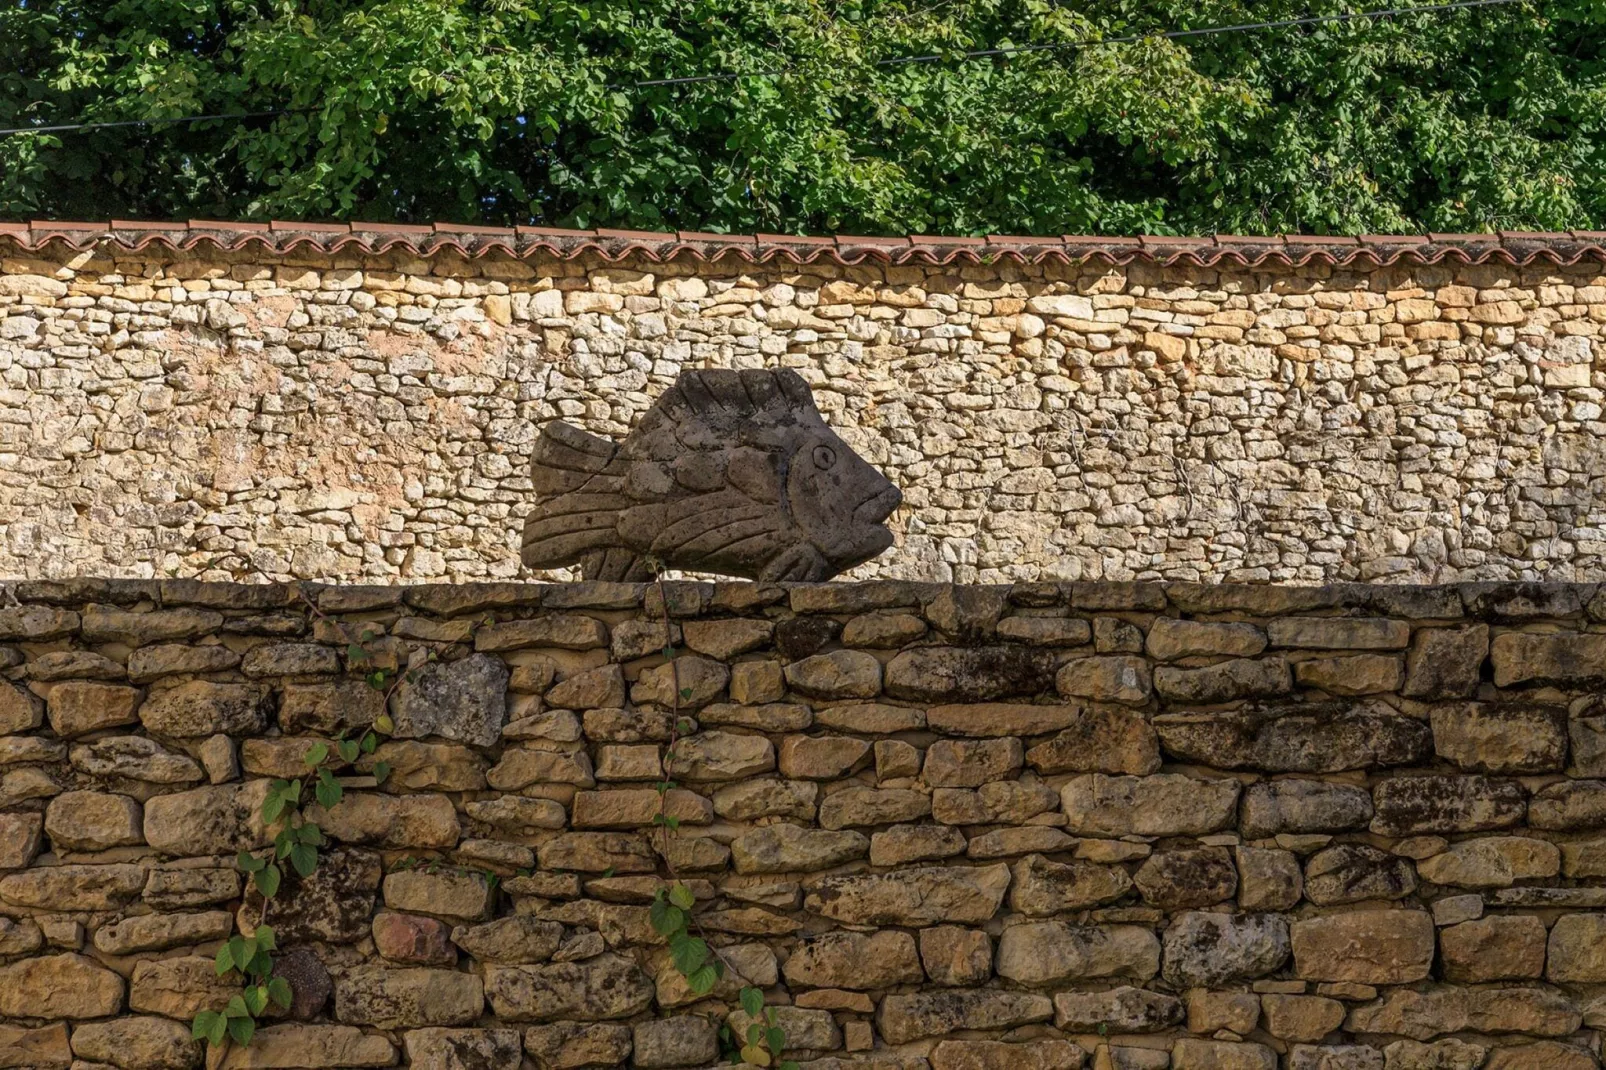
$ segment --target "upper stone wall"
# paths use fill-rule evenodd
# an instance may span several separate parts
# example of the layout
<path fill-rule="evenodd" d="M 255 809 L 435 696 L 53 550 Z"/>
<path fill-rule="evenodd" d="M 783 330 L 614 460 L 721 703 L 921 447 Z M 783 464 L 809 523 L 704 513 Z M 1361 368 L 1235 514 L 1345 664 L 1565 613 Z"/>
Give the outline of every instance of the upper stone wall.
<path fill-rule="evenodd" d="M 386 251 L 304 239 L 184 248 L 41 233 L 0 243 L 0 575 L 210 576 L 220 553 L 242 551 L 272 575 L 344 580 L 515 577 L 517 532 L 528 504 L 527 453 L 541 422 L 560 415 L 598 434 L 620 436 L 683 367 L 791 365 L 813 384 L 826 419 L 905 490 L 896 549 L 855 575 L 946 580 L 1158 579 L 1296 582 L 1606 578 L 1602 388 L 1606 386 L 1606 274 L 1597 251 L 1527 249 L 1512 263 L 1412 252 L 1309 259 L 1090 259 L 954 258 L 892 263 L 869 247 L 805 264 L 658 256 L 646 245 L 544 243 L 526 254 L 379 243 Z"/>

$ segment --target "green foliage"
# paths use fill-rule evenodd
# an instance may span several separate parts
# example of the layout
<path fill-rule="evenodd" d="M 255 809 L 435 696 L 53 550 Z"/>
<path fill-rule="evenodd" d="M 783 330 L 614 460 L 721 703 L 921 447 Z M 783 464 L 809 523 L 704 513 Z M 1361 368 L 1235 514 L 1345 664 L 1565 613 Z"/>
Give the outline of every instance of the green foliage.
<path fill-rule="evenodd" d="M 1037 0 L 558 0 L 48 0 L 0 8 L 8 61 L 0 70 L 0 126 L 296 108 L 280 118 L 0 138 L 0 215 L 348 218 L 722 230 L 981 233 L 1467 230 L 1606 226 L 1606 0 L 1570 0 L 1199 38 L 1035 52 L 997 59 L 874 65 L 888 58 L 1203 27 L 1362 8 L 1339 0 L 1094 0 L 1073 6 Z M 674 76 L 781 69 L 781 76 L 629 89 L 623 83 Z M 353 657 L 381 689 L 395 673 Z"/>

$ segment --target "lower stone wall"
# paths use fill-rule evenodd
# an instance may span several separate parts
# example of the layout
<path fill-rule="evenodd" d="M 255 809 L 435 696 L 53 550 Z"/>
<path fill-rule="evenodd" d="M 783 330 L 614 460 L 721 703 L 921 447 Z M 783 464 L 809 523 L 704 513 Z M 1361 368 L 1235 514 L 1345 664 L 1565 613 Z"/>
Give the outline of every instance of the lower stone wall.
<path fill-rule="evenodd" d="M 0 1067 L 165 1070 L 203 1065 L 188 1022 L 240 990 L 214 974 L 218 946 L 264 919 L 261 897 L 245 892 L 235 856 L 271 841 L 259 810 L 273 778 L 300 776 L 308 747 L 391 716 L 395 733 L 345 778 L 346 798 L 316 818 L 331 841 L 312 877 L 291 877 L 266 909 L 295 998 L 290 1013 L 209 1064 L 227 1068 L 426 1067 L 433 1070 L 704 1067 L 721 1061 L 720 1026 L 744 1027 L 736 975 L 762 988 L 787 1036 L 787 1056 L 817 1070 L 1502 1070 L 1598 1067 L 1606 1006 L 1606 594 L 1591 586 L 1275 587 L 1116 584 L 928 585 L 495 585 L 303 588 L 150 581 L 70 580 L 11 584 L 0 599 L 0 884 Z M 708 998 L 690 993 L 649 921 L 649 902 L 673 871 L 696 895 L 695 919 L 732 970 Z M 674 745 L 671 832 L 653 825 L 677 705 L 687 734 Z M 361 678 L 375 665 L 417 668 L 388 701 Z M 666 599 L 678 658 L 673 676 L 662 660 Z"/>

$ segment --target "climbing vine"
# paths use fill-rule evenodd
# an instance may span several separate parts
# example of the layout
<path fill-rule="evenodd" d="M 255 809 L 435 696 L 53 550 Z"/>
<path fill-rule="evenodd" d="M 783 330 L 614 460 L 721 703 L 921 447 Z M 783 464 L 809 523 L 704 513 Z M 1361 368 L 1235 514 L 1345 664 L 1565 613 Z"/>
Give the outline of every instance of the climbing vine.
<path fill-rule="evenodd" d="M 750 1022 L 741 1036 L 734 1036 L 727 1024 L 720 1031 L 728 1054 L 751 1066 L 798 1070 L 796 1061 L 779 1061 L 787 1043 L 784 1030 L 779 1026 L 775 1008 L 766 1006 L 763 993 L 712 947 L 695 916 L 695 894 L 677 873 L 670 848 L 670 834 L 679 829 L 679 818 L 669 813 L 669 794 L 678 784 L 671 778 L 678 759 L 677 746 L 682 735 L 690 731 L 692 723 L 681 715 L 680 702 L 693 696 L 692 688 L 681 687 L 667 592 L 661 563 L 650 558 L 662 616 L 664 641 L 663 654 L 670 676 L 671 731 L 663 760 L 664 777 L 654 784 L 661 802 L 653 823 L 661 835 L 661 854 L 672 883 L 657 891 L 649 911 L 649 921 L 654 930 L 667 939 L 671 962 L 684 979 L 689 989 L 698 996 L 708 995 L 728 972 L 744 982 L 737 997 Z"/>
<path fill-rule="evenodd" d="M 230 1040 L 243 1047 L 250 1044 L 261 1020 L 272 1008 L 289 1009 L 294 995 L 287 978 L 273 976 L 277 934 L 267 922 L 273 900 L 279 894 L 287 866 L 303 880 L 315 873 L 328 838 L 306 806 L 314 800 L 325 814 L 340 804 L 346 789 L 336 774 L 376 751 L 381 738 L 395 731 L 389 712 L 380 712 L 371 726 L 352 739 L 343 731 L 332 740 L 313 742 L 303 756 L 305 776 L 272 780 L 259 812 L 266 826 L 280 826 L 270 849 L 238 852 L 236 866 L 247 876 L 263 900 L 261 917 L 251 931 L 230 938 L 217 953 L 214 967 L 219 978 L 237 974 L 245 984 L 240 994 L 230 998 L 223 1010 L 202 1009 L 192 1021 L 192 1037 L 218 1049 Z M 382 710 L 388 711 L 390 698 L 401 683 L 414 678 L 418 665 L 411 662 L 405 672 L 381 666 L 374 646 L 375 634 L 367 628 L 354 640 L 341 622 L 327 616 L 297 583 L 293 592 L 317 619 L 333 629 L 346 645 L 348 669 L 361 672 L 368 686 L 382 694 Z M 371 765 L 375 785 L 384 783 L 391 767 L 380 759 Z M 252 563 L 245 561 L 247 571 L 258 571 Z"/>

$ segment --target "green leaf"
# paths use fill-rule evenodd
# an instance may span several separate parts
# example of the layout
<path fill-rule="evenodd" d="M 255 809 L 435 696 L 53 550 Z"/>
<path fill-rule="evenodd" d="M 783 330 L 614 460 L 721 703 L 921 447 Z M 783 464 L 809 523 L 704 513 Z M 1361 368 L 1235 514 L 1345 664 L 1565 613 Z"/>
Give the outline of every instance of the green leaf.
<path fill-rule="evenodd" d="M 227 1023 L 228 1036 L 236 1043 L 242 1047 L 248 1047 L 256 1032 L 256 1023 L 254 1019 L 248 1016 L 242 1017 L 234 1017 L 230 1016 Z"/>
<path fill-rule="evenodd" d="M 601 874 L 602 878 L 608 878 L 612 877 L 616 874 L 617 870 L 616 866 L 610 865 Z"/>
<path fill-rule="evenodd" d="M 329 748 L 327 743 L 320 741 L 310 746 L 303 759 L 304 764 L 310 767 L 316 767 L 320 765 L 328 758 Z"/>
<path fill-rule="evenodd" d="M 755 987 L 747 986 L 741 989 L 739 997 L 742 1008 L 751 1018 L 758 1019 L 764 1007 L 764 997 L 762 991 Z"/>
<path fill-rule="evenodd" d="M 217 952 L 215 958 L 215 974 L 220 977 L 229 973 L 235 968 L 232 949 L 226 942 Z"/>
<path fill-rule="evenodd" d="M 376 749 L 378 742 L 378 736 L 372 730 L 364 733 L 361 738 L 360 745 L 361 749 L 364 754 L 372 754 Z"/>
<path fill-rule="evenodd" d="M 322 846 L 325 842 L 325 837 L 319 825 L 308 822 L 296 828 L 294 836 L 296 840 L 301 843 L 313 846 Z"/>
<path fill-rule="evenodd" d="M 695 897 L 690 888 L 683 884 L 678 883 L 670 887 L 668 894 L 669 902 L 687 912 L 695 906 Z"/>
<path fill-rule="evenodd" d="M 705 942 L 699 938 L 692 937 L 683 931 L 671 938 L 670 943 L 671 959 L 677 970 L 684 976 L 689 976 L 705 964 L 709 956 L 709 950 Z"/>
<path fill-rule="evenodd" d="M 292 987 L 287 979 L 282 977 L 273 977 L 268 981 L 267 988 L 268 994 L 273 1003 L 282 1009 L 288 1009 L 292 1003 L 293 997 Z"/>
<path fill-rule="evenodd" d="M 277 949 L 276 941 L 277 937 L 275 930 L 265 924 L 258 924 L 252 934 L 261 950 L 273 951 Z"/>
<path fill-rule="evenodd" d="M 796 1061 L 788 1060 L 779 1064 L 778 1070 L 800 1070 L 799 1064 Z"/>
<path fill-rule="evenodd" d="M 680 698 L 683 700 L 688 700 L 692 698 L 694 693 L 693 688 L 689 687 L 681 687 L 679 691 Z"/>
<path fill-rule="evenodd" d="M 242 995 L 234 995 L 226 1004 L 223 1014 L 228 1018 L 249 1017 L 249 1012 L 246 1006 Z"/>
<path fill-rule="evenodd" d="M 649 910 L 649 921 L 653 929 L 661 935 L 668 935 L 682 929 L 685 924 L 683 912 L 663 899 L 653 902 Z"/>
<path fill-rule="evenodd" d="M 326 810 L 333 809 L 343 798 L 343 787 L 336 779 L 327 766 L 323 766 L 318 769 L 317 780 L 314 791 L 318 804 Z"/>
<path fill-rule="evenodd" d="M 192 1023 L 192 1039 L 214 1041 L 210 1040 L 216 1031 L 217 1039 L 216 1043 L 221 1043 L 222 1037 L 223 1017 L 213 1010 L 203 1010 L 197 1013 Z"/>
<path fill-rule="evenodd" d="M 268 999 L 266 987 L 262 985 L 252 985 L 244 989 L 242 994 L 247 1008 L 252 1016 L 260 1016 L 267 1007 Z"/>
<path fill-rule="evenodd" d="M 290 857 L 291 865 L 302 878 L 309 877 L 316 870 L 318 862 L 318 855 L 316 849 L 310 845 L 302 843 L 298 843 L 290 849 Z"/>
<path fill-rule="evenodd" d="M 777 1027 L 772 1026 L 766 1030 L 765 1037 L 766 1048 L 774 1054 L 784 1050 L 786 1039 L 784 1031 Z"/>
<path fill-rule="evenodd" d="M 342 740 L 336 744 L 336 748 L 341 758 L 348 763 L 354 762 L 360 754 L 360 744 L 354 740 Z"/>
<path fill-rule="evenodd" d="M 278 865 L 269 865 L 251 876 L 257 889 L 264 898 L 274 898 L 281 885 L 282 872 Z"/>
<path fill-rule="evenodd" d="M 764 1027 L 755 1022 L 749 1024 L 745 1031 L 746 1040 L 748 1045 L 755 1047 L 761 1044 L 764 1036 Z"/>
<path fill-rule="evenodd" d="M 712 991 L 719 979 L 718 971 L 713 968 L 712 964 L 705 964 L 687 975 L 686 980 L 688 986 L 692 993 L 700 996 L 705 995 Z"/>
<path fill-rule="evenodd" d="M 388 777 L 391 771 L 391 764 L 383 760 L 374 762 L 372 769 L 372 773 L 377 783 L 382 785 Z"/>
<path fill-rule="evenodd" d="M 237 855 L 236 861 L 238 868 L 247 873 L 254 874 L 262 870 L 267 864 L 265 860 L 258 858 L 254 855 L 241 850 Z"/>

